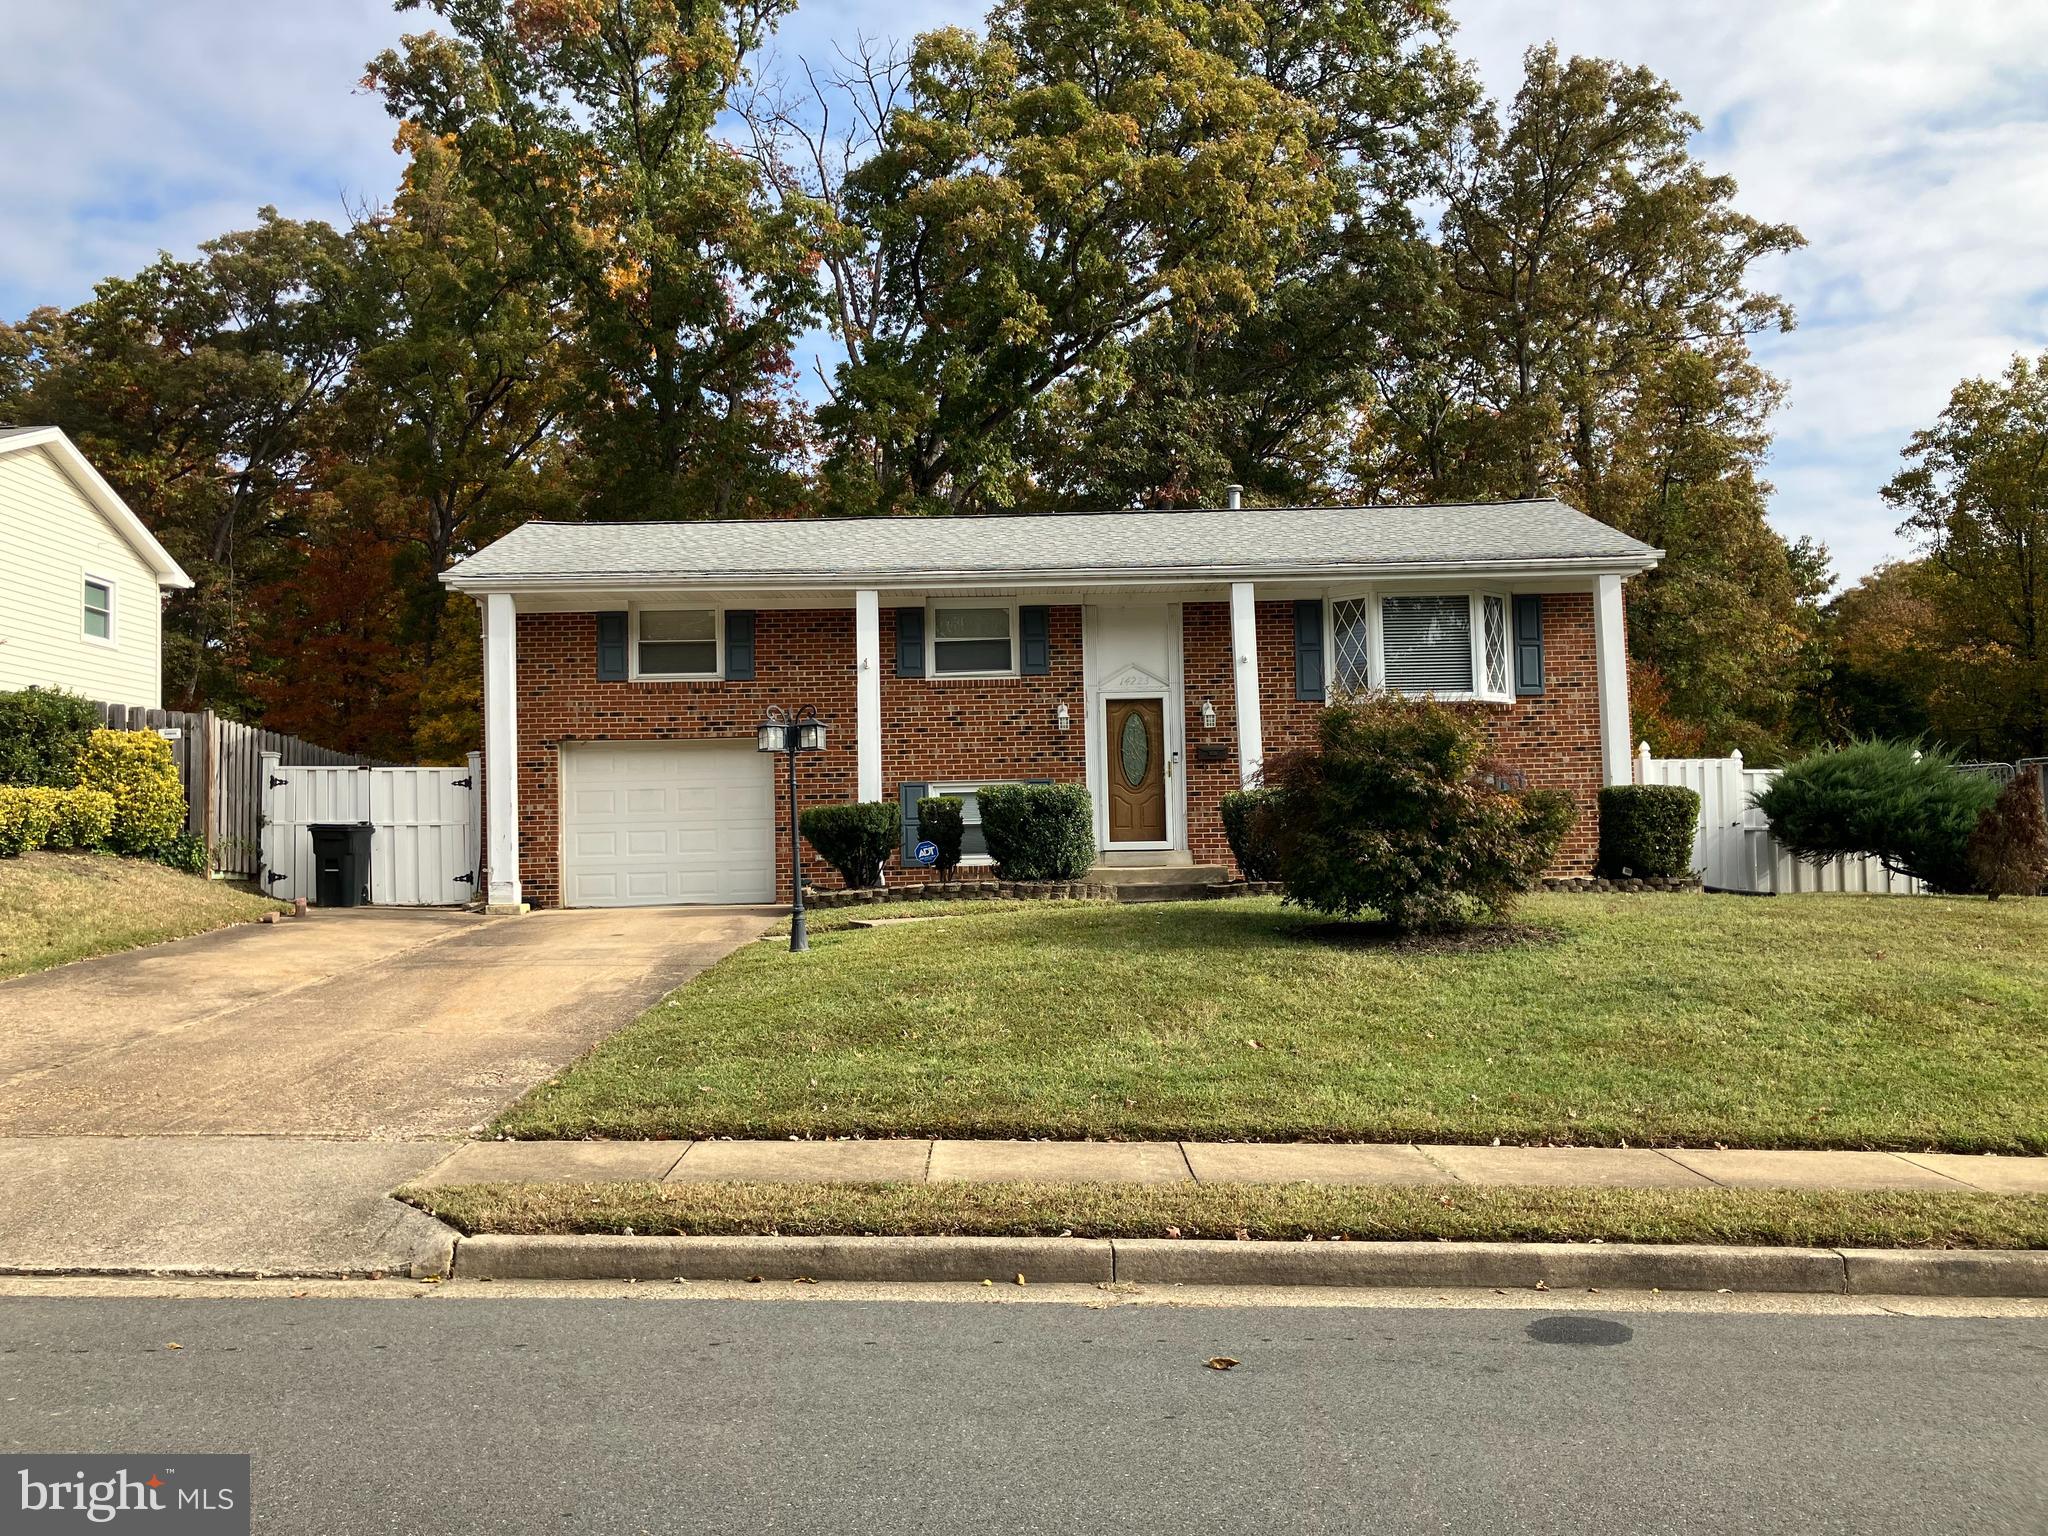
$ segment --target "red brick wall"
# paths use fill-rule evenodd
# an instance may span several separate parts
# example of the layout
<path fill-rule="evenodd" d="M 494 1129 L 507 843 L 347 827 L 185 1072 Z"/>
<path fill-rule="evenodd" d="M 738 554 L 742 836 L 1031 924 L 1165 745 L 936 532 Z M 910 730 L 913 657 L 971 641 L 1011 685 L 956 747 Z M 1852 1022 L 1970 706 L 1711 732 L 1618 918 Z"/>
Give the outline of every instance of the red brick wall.
<path fill-rule="evenodd" d="M 594 613 L 520 615 L 517 636 L 522 898 L 537 907 L 560 902 L 558 840 L 560 793 L 558 743 L 581 740 L 752 740 L 768 706 L 813 704 L 829 726 L 826 750 L 800 759 L 800 790 L 807 805 L 852 799 L 856 787 L 854 648 L 854 616 L 851 610 L 762 610 L 756 616 L 756 678 L 751 681 L 695 682 L 606 682 L 597 680 Z M 789 897 L 787 793 L 779 777 L 776 803 L 779 899 Z"/>
<path fill-rule="evenodd" d="M 751 740 L 768 705 L 814 704 L 831 726 L 826 752 L 802 760 L 801 787 L 805 805 L 853 799 L 857 781 L 853 612 L 849 610 L 757 611 L 756 679 L 743 682 L 599 682 L 595 675 L 595 615 L 588 613 L 522 615 L 518 621 L 521 880 L 524 898 L 538 907 L 558 904 L 559 744 L 574 740 Z M 896 678 L 894 671 L 894 613 L 881 614 L 884 798 L 897 801 L 901 784 L 1035 778 L 1084 783 L 1090 726 L 1083 680 L 1080 608 L 1068 605 L 1049 610 L 1050 672 L 1045 676 L 993 679 Z M 1545 597 L 1545 694 L 1508 705 L 1464 705 L 1489 732 L 1498 755 L 1538 785 L 1566 789 L 1581 801 L 1581 815 L 1555 866 L 1560 874 L 1589 871 L 1597 842 L 1594 801 L 1600 770 L 1591 595 Z M 1238 782 L 1228 604 L 1202 601 L 1182 607 L 1188 837 L 1196 862 L 1230 863 L 1220 823 L 1219 798 Z M 1268 755 L 1310 743 L 1319 706 L 1294 699 L 1292 602 L 1258 603 L 1263 735 Z M 777 793 L 777 899 L 789 899 L 787 798 Z M 806 849 L 809 883 L 831 887 L 838 878 Z M 1217 727 L 1204 729 L 1199 708 L 1206 697 L 1218 708 Z M 890 868 L 891 881 L 927 879 L 925 872 Z M 1071 717 L 1064 733 L 1054 723 L 1063 701 Z M 1221 754 L 1205 762 L 1204 745 Z"/>
<path fill-rule="evenodd" d="M 1544 597 L 1544 693 L 1505 704 L 1472 703 L 1455 706 L 1476 719 L 1503 763 L 1525 774 L 1532 786 L 1564 789 L 1579 802 L 1579 817 L 1561 848 L 1553 874 L 1589 873 L 1597 848 L 1597 796 L 1601 775 L 1592 594 L 1554 594 Z M 1187 740 L 1227 744 L 1228 760 L 1212 763 L 1190 762 L 1188 787 L 1189 843 L 1198 862 L 1231 863 L 1220 820 L 1220 797 L 1237 784 L 1233 683 L 1227 603 L 1190 603 L 1183 606 L 1183 643 L 1188 705 Z M 1311 744 L 1320 704 L 1296 700 L 1294 678 L 1294 609 L 1291 600 L 1257 603 L 1262 743 L 1268 757 Z M 1215 732 L 1201 730 L 1199 706 L 1204 695 L 1216 702 L 1219 718 Z"/>
<path fill-rule="evenodd" d="M 894 610 L 881 613 L 883 760 L 884 797 L 899 801 L 902 783 L 968 783 L 1020 779 L 1085 783 L 1088 721 L 1083 677 L 1082 612 L 1079 606 L 1054 606 L 1048 610 L 1049 673 L 1037 676 L 992 679 L 900 678 L 895 675 Z M 891 867 L 886 876 L 893 883 L 917 883 L 932 877 L 929 871 Z M 1063 701 L 1070 711 L 1067 730 L 1058 730 L 1055 711 Z M 832 885 L 839 883 L 829 870 L 823 873 Z"/>

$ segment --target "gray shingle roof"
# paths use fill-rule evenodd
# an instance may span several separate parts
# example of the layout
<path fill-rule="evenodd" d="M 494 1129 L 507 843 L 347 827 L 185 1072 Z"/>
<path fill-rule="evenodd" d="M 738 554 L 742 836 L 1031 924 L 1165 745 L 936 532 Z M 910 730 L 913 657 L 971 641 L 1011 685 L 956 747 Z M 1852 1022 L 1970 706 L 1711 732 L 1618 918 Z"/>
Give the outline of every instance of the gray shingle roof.
<path fill-rule="evenodd" d="M 470 590 L 646 584 L 867 585 L 953 579 L 1114 580 L 1120 577 L 1284 577 L 1390 570 L 1647 569 L 1662 553 L 1553 499 L 1482 504 L 1339 508 L 1260 508 L 1033 515 L 662 523 L 528 523 L 456 565 L 443 579 Z"/>

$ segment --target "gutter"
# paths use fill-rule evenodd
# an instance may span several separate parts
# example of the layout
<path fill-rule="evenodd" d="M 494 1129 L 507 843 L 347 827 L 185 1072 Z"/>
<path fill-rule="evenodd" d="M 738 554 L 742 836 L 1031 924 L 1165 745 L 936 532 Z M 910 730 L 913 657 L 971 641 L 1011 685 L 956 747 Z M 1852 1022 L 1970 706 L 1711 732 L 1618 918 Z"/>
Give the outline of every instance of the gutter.
<path fill-rule="evenodd" d="M 881 569 L 861 572 L 804 572 L 768 570 L 576 573 L 464 574 L 463 563 L 452 567 L 438 579 L 460 592 L 667 591 L 696 588 L 724 591 L 751 589 L 845 591 L 943 586 L 1067 588 L 1094 584 L 1179 587 L 1237 581 L 1287 582 L 1411 575 L 1430 576 L 1544 575 L 1551 576 L 1635 575 L 1652 569 L 1665 555 L 1660 548 L 1641 555 L 1571 558 L 1411 561 L 1382 563 L 1330 562 L 1292 566 L 1080 567 L 1065 569 L 960 570 Z"/>

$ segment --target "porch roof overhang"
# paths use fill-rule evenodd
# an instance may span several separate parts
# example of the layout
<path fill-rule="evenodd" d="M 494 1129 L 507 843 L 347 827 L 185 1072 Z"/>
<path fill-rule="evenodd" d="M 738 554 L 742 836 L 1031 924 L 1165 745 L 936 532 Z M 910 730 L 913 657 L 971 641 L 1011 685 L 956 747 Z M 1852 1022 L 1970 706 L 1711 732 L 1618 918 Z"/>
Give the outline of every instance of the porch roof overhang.
<path fill-rule="evenodd" d="M 454 590 L 478 594 L 673 591 L 849 593 L 862 590 L 1182 588 L 1232 582 L 1306 583 L 1383 578 L 1581 578 L 1648 571 L 1663 553 L 1555 500 L 1426 507 L 1258 508 L 1032 515 L 632 524 L 529 523 L 449 569 L 441 579 Z"/>

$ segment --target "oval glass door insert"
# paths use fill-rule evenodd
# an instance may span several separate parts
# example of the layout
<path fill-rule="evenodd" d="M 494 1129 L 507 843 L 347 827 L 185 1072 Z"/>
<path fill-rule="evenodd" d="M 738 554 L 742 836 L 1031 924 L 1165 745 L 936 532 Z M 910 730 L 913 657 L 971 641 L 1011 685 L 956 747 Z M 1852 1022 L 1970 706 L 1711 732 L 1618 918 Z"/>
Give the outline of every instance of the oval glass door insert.
<path fill-rule="evenodd" d="M 1120 751 L 1122 771 L 1128 785 L 1136 789 L 1144 782 L 1149 765 L 1151 745 L 1145 720 L 1141 711 L 1133 710 L 1126 715 L 1121 732 Z"/>

